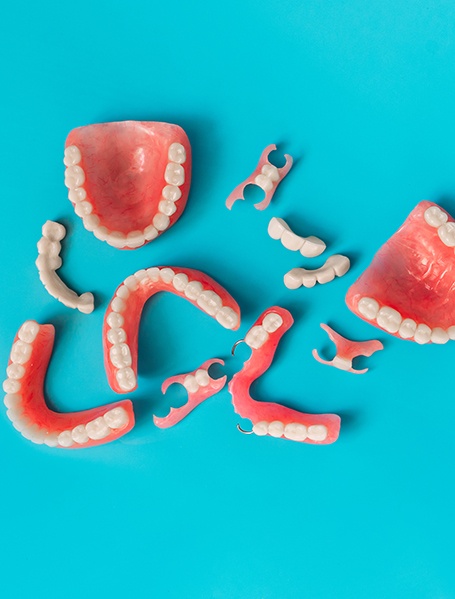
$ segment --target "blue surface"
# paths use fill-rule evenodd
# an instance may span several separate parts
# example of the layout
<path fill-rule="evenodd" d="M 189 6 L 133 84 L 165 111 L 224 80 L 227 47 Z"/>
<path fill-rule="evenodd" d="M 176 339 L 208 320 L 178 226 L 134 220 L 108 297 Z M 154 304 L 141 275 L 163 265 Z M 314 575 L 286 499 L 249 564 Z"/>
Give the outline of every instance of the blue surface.
<path fill-rule="evenodd" d="M 76 3 L 46 2 L 3 5 L 0 27 L 2 139 L 2 268 L 0 360 L 5 366 L 15 332 L 26 318 L 57 325 L 57 342 L 46 384 L 47 397 L 58 410 L 77 410 L 115 400 L 104 375 L 100 338 L 104 309 L 119 281 L 139 268 L 168 263 L 198 268 L 217 278 L 239 301 L 244 319 L 239 333 L 229 332 L 182 300 L 164 294 L 148 304 L 141 329 L 139 389 L 134 395 L 138 426 L 119 442 L 89 450 L 69 453 L 27 443 L 0 413 L 2 597 L 131 597 L 221 599 L 380 598 L 445 599 L 455 597 L 453 561 L 453 470 L 455 405 L 451 385 L 453 346 L 419 346 L 389 337 L 353 316 L 344 305 L 344 292 L 420 199 L 436 200 L 455 215 L 455 88 L 454 3 L 450 1 L 359 0 L 303 1 L 250 0 L 225 3 L 80 0 Z M 164 120 L 182 125 L 192 141 L 194 178 L 188 207 L 178 224 L 157 241 L 135 252 L 120 252 L 100 242 L 84 230 L 66 198 L 62 161 L 64 138 L 74 126 L 121 119 Z M 254 396 L 313 412 L 335 411 L 344 418 L 339 442 L 322 447 L 240 435 L 227 390 L 208 401 L 176 428 L 163 432 L 154 427 L 150 417 L 184 401 L 185 393 L 174 386 L 163 399 L 158 388 L 165 377 L 194 369 L 207 357 L 224 357 L 230 376 L 249 354 L 244 346 L 233 360 L 228 351 L 264 308 L 276 303 L 291 310 L 297 322 L 284 339 L 273 367 L 254 387 Z M 267 237 L 267 224 L 272 215 L 287 218 L 297 230 L 324 237 L 331 253 L 347 253 L 354 264 L 346 277 L 312 290 L 287 291 L 282 284 L 283 273 L 306 262 Z M 34 263 L 41 226 L 46 219 L 61 219 L 68 227 L 61 276 L 79 291 L 94 290 L 99 307 L 90 317 L 68 310 L 49 297 L 40 284 Z M 278 166 L 285 151 L 296 157 L 295 165 L 268 209 L 261 214 L 251 206 L 260 193 L 226 211 L 223 200 L 252 169 L 265 145 L 279 143 Z M 310 350 L 332 351 L 319 322 L 327 322 L 349 337 L 382 339 L 387 347 L 367 361 L 371 372 L 359 378 L 316 363 Z"/>

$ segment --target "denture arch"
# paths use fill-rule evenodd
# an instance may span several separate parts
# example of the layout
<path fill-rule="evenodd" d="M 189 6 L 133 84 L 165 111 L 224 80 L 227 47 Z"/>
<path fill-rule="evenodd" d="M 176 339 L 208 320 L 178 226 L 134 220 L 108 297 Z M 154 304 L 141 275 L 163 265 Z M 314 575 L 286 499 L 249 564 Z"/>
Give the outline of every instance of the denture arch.
<path fill-rule="evenodd" d="M 159 292 L 166 291 L 185 299 L 213 318 L 227 330 L 236 330 L 240 325 L 240 308 L 232 296 L 216 281 L 204 273 L 198 270 L 173 266 L 161 266 L 140 270 L 125 279 L 117 289 L 106 311 L 103 328 L 104 361 L 108 382 L 112 389 L 118 393 L 125 393 L 136 390 L 137 384 L 138 333 L 141 315 L 146 301 Z"/>

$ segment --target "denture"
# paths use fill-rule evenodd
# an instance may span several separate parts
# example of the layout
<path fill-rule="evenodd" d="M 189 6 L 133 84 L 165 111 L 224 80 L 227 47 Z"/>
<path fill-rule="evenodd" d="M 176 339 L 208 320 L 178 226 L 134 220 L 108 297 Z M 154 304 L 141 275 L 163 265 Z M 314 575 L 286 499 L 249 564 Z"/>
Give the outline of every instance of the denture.
<path fill-rule="evenodd" d="M 442 344 L 455 339 L 455 305 L 453 291 L 455 287 L 455 222 L 447 212 L 432 202 L 424 201 L 417 205 L 400 228 L 380 249 L 369 266 L 349 289 L 346 296 L 346 302 L 349 308 L 362 319 L 396 337 L 424 344 L 429 343 Z"/>
<path fill-rule="evenodd" d="M 44 381 L 54 342 L 54 327 L 48 324 L 41 325 L 34 321 L 26 321 L 19 330 L 12 347 L 7 369 L 7 378 L 2 386 L 5 392 L 4 403 L 7 408 L 7 415 L 14 427 L 27 439 L 37 444 L 44 444 L 51 447 L 76 449 L 105 444 L 121 437 L 134 427 L 134 416 L 131 400 L 126 400 L 79 412 L 63 413 L 54 412 L 47 407 L 43 392 Z"/>
<path fill-rule="evenodd" d="M 40 279 L 48 293 L 66 306 L 72 308 L 77 309 L 81 312 L 87 314 L 91 313 L 94 308 L 94 297 L 92 293 L 87 292 L 80 295 L 68 288 L 55 271 L 59 269 L 62 264 L 62 260 L 60 256 L 61 246 L 60 241 L 66 236 L 66 229 L 62 224 L 52 221 L 47 221 L 42 228 L 42 236 L 37 245 L 39 254 L 36 263 L 38 270 Z"/>
<path fill-rule="evenodd" d="M 258 164 L 252 174 L 244 181 L 235 188 L 228 197 L 226 201 L 226 208 L 231 209 L 236 200 L 244 200 L 244 190 L 247 185 L 253 184 L 261 188 L 265 193 L 265 198 L 260 202 L 253 205 L 257 210 L 264 210 L 269 204 L 279 184 L 287 174 L 292 166 L 293 160 L 291 156 L 287 154 L 284 155 L 286 160 L 285 165 L 279 169 L 271 163 L 268 158 L 269 154 L 276 149 L 276 145 L 273 144 L 266 147 L 262 153 Z"/>
<path fill-rule="evenodd" d="M 244 341 L 252 350 L 251 356 L 244 364 L 242 370 L 235 374 L 228 386 L 235 412 L 243 418 L 249 419 L 253 424 L 252 433 L 261 436 L 269 435 L 273 437 L 314 444 L 330 444 L 337 440 L 339 435 L 341 418 L 337 415 L 333 414 L 312 415 L 297 411 L 276 403 L 257 401 L 250 396 L 250 388 L 252 383 L 268 370 L 273 360 L 278 345 L 283 335 L 293 325 L 293 319 L 290 313 L 282 307 L 274 306 L 265 311 L 257 320 L 245 337 Z"/>
<path fill-rule="evenodd" d="M 283 247 L 292 251 L 299 251 L 303 257 L 316 257 L 323 253 L 326 248 L 326 244 L 322 240 L 315 236 L 303 237 L 295 234 L 284 219 L 273 217 L 270 221 L 268 227 L 268 233 L 271 238 L 276 240 L 280 240 Z"/>
<path fill-rule="evenodd" d="M 163 382 L 161 390 L 164 395 L 171 384 L 180 384 L 188 391 L 188 399 L 187 403 L 178 408 L 171 407 L 169 414 L 164 417 L 153 416 L 154 424 L 160 428 L 168 428 L 173 426 L 182 420 L 199 405 L 207 399 L 218 393 L 224 386 L 227 380 L 227 375 L 217 379 L 214 379 L 209 375 L 208 370 L 213 364 L 219 364 L 224 365 L 224 361 L 220 359 L 210 359 L 203 363 L 199 368 L 192 372 L 170 377 Z"/>
<path fill-rule="evenodd" d="M 367 372 L 368 368 L 360 370 L 352 368 L 352 360 L 359 356 L 364 356 L 369 357 L 378 351 L 383 349 L 383 344 L 377 340 L 359 341 L 361 342 L 352 341 L 342 336 L 326 324 L 321 323 L 321 327 L 328 335 L 330 339 L 336 346 L 336 356 L 330 361 L 325 360 L 320 357 L 316 349 L 313 350 L 312 354 L 315 359 L 322 364 L 332 366 L 341 370 L 356 374 L 363 374 Z"/>
<path fill-rule="evenodd" d="M 350 265 L 350 260 L 346 256 L 340 255 L 331 255 L 322 267 L 316 269 L 294 268 L 284 275 L 284 283 L 287 288 L 292 290 L 297 289 L 303 286 L 307 288 L 315 287 L 316 283 L 325 284 L 332 281 L 337 277 L 342 277 L 349 271 Z"/>
<path fill-rule="evenodd" d="M 66 140 L 64 157 L 65 171 L 65 184 L 69 190 L 69 199 L 73 203 L 76 214 L 81 217 L 85 228 L 93 233 L 99 239 L 118 249 L 132 249 L 140 247 L 156 238 L 173 225 L 181 215 L 187 202 L 191 178 L 191 148 L 186 133 L 177 125 L 159 122 L 124 121 L 91 125 L 77 128 L 71 131 Z"/>
<path fill-rule="evenodd" d="M 107 309 L 104 322 L 103 333 L 104 360 L 108 381 L 112 389 L 119 393 L 126 393 L 137 388 L 138 331 L 140 319 L 145 302 L 159 291 L 167 291 L 185 299 L 216 320 L 226 329 L 235 330 L 240 326 L 240 309 L 233 297 L 217 282 L 205 274 L 197 270 L 172 266 L 174 267 L 154 267 L 141 270 L 126 278 L 118 288 Z"/>

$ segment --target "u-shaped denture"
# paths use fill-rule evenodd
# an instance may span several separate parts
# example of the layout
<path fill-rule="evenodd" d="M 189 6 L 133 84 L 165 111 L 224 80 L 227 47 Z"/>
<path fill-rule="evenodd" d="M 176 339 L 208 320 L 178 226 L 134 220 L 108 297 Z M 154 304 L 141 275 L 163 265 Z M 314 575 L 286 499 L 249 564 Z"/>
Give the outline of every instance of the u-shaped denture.
<path fill-rule="evenodd" d="M 118 249 L 135 249 L 155 239 L 176 222 L 184 210 L 189 192 L 191 177 L 191 149 L 188 138 L 181 127 L 169 123 L 124 121 L 91 125 L 74 129 L 67 137 L 64 158 L 65 170 L 65 184 L 69 190 L 69 199 L 73 203 L 76 214 L 81 217 L 85 228 L 93 233 L 99 239 Z"/>
<path fill-rule="evenodd" d="M 268 159 L 269 154 L 276 149 L 276 145 L 273 144 L 266 147 L 262 153 L 258 164 L 252 174 L 244 181 L 235 188 L 228 197 L 226 201 L 227 208 L 231 209 L 236 200 L 244 200 L 244 190 L 247 185 L 254 184 L 261 188 L 265 193 L 265 199 L 254 205 L 256 209 L 261 210 L 267 208 L 279 184 L 287 174 L 292 166 L 293 160 L 291 156 L 287 154 L 284 155 L 286 161 L 284 167 L 278 168 L 271 163 Z"/>
<path fill-rule="evenodd" d="M 186 404 L 178 408 L 171 407 L 169 414 L 165 417 L 153 417 L 155 425 L 160 428 L 168 428 L 173 426 L 182 420 L 199 405 L 207 399 L 218 393 L 224 386 L 227 380 L 227 375 L 217 379 L 213 379 L 208 372 L 209 368 L 214 364 L 219 364 L 224 365 L 224 361 L 220 359 L 212 359 L 206 361 L 197 369 L 189 373 L 173 376 L 165 380 L 162 385 L 162 393 L 165 394 L 170 385 L 178 383 L 182 385 L 188 392 L 188 400 Z"/>
<path fill-rule="evenodd" d="M 216 320 L 226 329 L 235 330 L 240 326 L 240 310 L 236 301 L 223 287 L 210 277 L 197 270 L 172 266 L 174 267 L 154 267 L 141 270 L 130 276 L 119 286 L 106 311 L 103 329 L 104 360 L 108 381 L 112 389 L 120 394 L 132 391 L 137 388 L 137 359 L 138 331 L 141 314 L 146 301 L 160 291 L 167 291 L 185 299 Z"/>
<path fill-rule="evenodd" d="M 342 277 L 349 271 L 350 265 L 350 260 L 346 256 L 340 255 L 333 255 L 328 258 L 323 266 L 317 269 L 312 270 L 303 268 L 294 268 L 284 275 L 284 284 L 289 289 L 297 289 L 303 286 L 307 288 L 315 287 L 316 283 L 325 284 L 332 281 L 337 277 Z"/>
<path fill-rule="evenodd" d="M 283 247 L 292 251 L 299 251 L 303 257 L 316 257 L 323 253 L 326 248 L 326 244 L 322 240 L 315 236 L 303 237 L 294 233 L 284 219 L 273 217 L 270 221 L 268 227 L 268 234 L 273 239 L 281 241 Z"/>
<path fill-rule="evenodd" d="M 5 393 L 4 402 L 7 409 L 7 415 L 14 427 L 27 439 L 38 444 L 45 444 L 51 447 L 76 449 L 108 443 L 123 436 L 134 427 L 134 416 L 131 400 L 126 400 L 79 412 L 67 413 L 56 413 L 47 407 L 43 392 L 44 381 L 54 342 L 54 327 L 50 325 L 40 325 L 34 321 L 26 321 L 19 330 L 11 350 L 7 371 L 7 378 L 3 384 Z"/>
<path fill-rule="evenodd" d="M 242 370 L 234 375 L 228 387 L 231 394 L 235 412 L 243 418 L 251 420 L 253 424 L 253 433 L 260 436 L 265 435 L 313 444 L 330 444 L 338 439 L 340 427 L 340 416 L 333 414 L 312 415 L 288 408 L 276 403 L 256 401 L 250 396 L 250 388 L 253 382 L 259 378 L 270 367 L 278 345 L 283 335 L 293 325 L 293 319 L 290 313 L 283 308 L 275 306 L 266 310 L 257 320 L 245 337 L 244 341 L 252 348 L 252 354 L 248 361 L 244 363 Z"/>
<path fill-rule="evenodd" d="M 80 295 L 68 288 L 55 271 L 61 267 L 62 263 L 60 256 L 61 246 L 60 241 L 66 236 L 66 229 L 62 224 L 52 221 L 47 221 L 42 228 L 42 237 L 37 244 L 39 255 L 36 261 L 40 279 L 48 293 L 66 306 L 72 308 L 77 309 L 81 312 L 87 314 L 91 313 L 94 308 L 94 297 L 92 293 L 87 292 Z"/>

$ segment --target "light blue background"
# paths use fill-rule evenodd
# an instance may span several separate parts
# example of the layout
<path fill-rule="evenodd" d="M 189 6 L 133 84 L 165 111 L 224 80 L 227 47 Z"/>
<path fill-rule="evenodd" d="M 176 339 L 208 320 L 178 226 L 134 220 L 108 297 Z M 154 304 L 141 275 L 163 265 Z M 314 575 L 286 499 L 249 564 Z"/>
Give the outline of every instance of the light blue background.
<path fill-rule="evenodd" d="M 116 400 L 104 377 L 100 330 L 106 305 L 119 281 L 139 268 L 166 263 L 198 268 L 217 278 L 239 300 L 244 318 L 239 332 L 229 332 L 182 300 L 165 294 L 148 303 L 141 328 L 139 389 L 134 395 L 138 424 L 128 436 L 113 444 L 86 451 L 58 451 L 26 442 L 0 413 L 1 597 L 76 598 L 108 597 L 225 599 L 376 598 L 446 599 L 455 597 L 453 558 L 454 437 L 453 346 L 419 346 L 389 337 L 353 316 L 344 305 L 344 292 L 420 199 L 436 200 L 455 215 L 455 4 L 451 1 L 374 0 L 302 1 L 257 0 L 220 2 L 71 1 L 4 4 L 0 24 L 1 83 L 1 226 L 2 271 L 0 359 L 5 366 L 15 332 L 26 318 L 55 323 L 58 337 L 46 384 L 47 397 L 57 410 L 78 410 Z M 193 143 L 193 183 L 188 207 L 178 224 L 157 241 L 136 252 L 120 252 L 93 238 L 72 211 L 63 182 L 63 141 L 75 126 L 122 119 L 163 120 L 183 125 Z M 163 399 L 158 389 L 165 377 L 194 369 L 208 357 L 223 357 L 230 376 L 249 354 L 244 345 L 233 360 L 228 352 L 263 309 L 275 303 L 291 309 L 297 322 L 283 340 L 274 366 L 254 387 L 254 396 L 313 412 L 335 411 L 343 416 L 341 435 L 336 445 L 321 447 L 240 435 L 227 389 L 204 404 L 173 430 L 159 431 L 150 419 L 185 401 L 185 391 L 174 386 Z M 322 264 L 322 258 L 307 263 L 267 236 L 267 223 L 272 216 L 285 217 L 298 232 L 324 237 L 331 253 L 345 253 L 352 258 L 352 270 L 342 279 L 311 290 L 287 291 L 281 276 L 293 266 Z M 72 312 L 50 298 L 40 284 L 34 263 L 41 226 L 46 219 L 61 219 L 68 228 L 60 275 L 79 292 L 94 290 L 99 307 L 90 317 Z M 264 146 L 279 143 L 278 166 L 284 151 L 294 156 L 296 163 L 267 210 L 260 214 L 251 204 L 262 196 L 257 190 L 230 212 L 223 205 L 228 193 L 251 172 Z M 358 377 L 319 365 L 310 355 L 315 346 L 328 357 L 332 349 L 318 323 L 324 321 L 353 339 L 381 338 L 386 348 L 362 364 L 372 367 L 366 376 Z"/>

